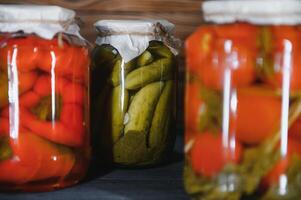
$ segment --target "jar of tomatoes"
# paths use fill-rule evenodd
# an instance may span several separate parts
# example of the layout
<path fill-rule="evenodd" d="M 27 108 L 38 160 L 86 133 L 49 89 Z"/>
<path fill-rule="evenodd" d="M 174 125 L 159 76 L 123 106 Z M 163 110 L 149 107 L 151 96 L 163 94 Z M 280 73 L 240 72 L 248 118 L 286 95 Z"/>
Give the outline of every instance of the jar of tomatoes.
<path fill-rule="evenodd" d="M 172 35 L 174 25 L 164 20 L 100 20 L 95 25 L 99 35 L 96 41 L 96 46 L 92 54 L 93 59 L 92 80 L 92 99 L 94 110 L 93 128 L 95 137 L 94 141 L 98 156 L 103 161 L 125 167 L 138 167 L 157 164 L 164 161 L 171 152 L 173 146 L 175 135 L 173 129 L 173 125 L 176 117 L 175 112 L 175 72 L 177 71 L 176 58 L 177 52 L 176 47 L 177 42 Z"/>
<path fill-rule="evenodd" d="M 89 121 L 88 94 L 89 56 L 85 41 L 79 34 L 79 28 L 74 21 L 75 15 L 74 11 L 54 6 L 32 6 L 0 5 L 0 12 L 0 124 L 0 190 L 40 191 L 51 190 L 68 186 L 77 183 L 85 175 L 89 160 L 90 149 L 89 144 Z"/>
<path fill-rule="evenodd" d="M 278 0 L 262 1 L 205 1 L 202 6 L 206 23 L 198 28 L 186 41 L 187 73 L 185 108 L 185 155 L 186 153 L 184 176 L 186 191 L 195 199 L 214 200 L 229 199 L 233 200 L 246 199 L 263 199 L 267 200 L 282 199 L 289 199 L 296 200 L 301 198 L 300 182 L 301 172 L 301 62 L 301 2 L 293 0 L 283 1 Z"/>

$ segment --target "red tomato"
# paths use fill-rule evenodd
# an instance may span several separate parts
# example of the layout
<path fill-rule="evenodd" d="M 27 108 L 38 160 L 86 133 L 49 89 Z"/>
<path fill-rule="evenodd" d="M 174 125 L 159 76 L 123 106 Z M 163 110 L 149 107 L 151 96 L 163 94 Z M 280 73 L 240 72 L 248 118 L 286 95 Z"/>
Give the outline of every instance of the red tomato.
<path fill-rule="evenodd" d="M 235 149 L 233 150 L 223 147 L 221 134 L 215 135 L 211 133 L 199 133 L 196 137 L 193 146 L 191 150 L 191 164 L 193 169 L 197 174 L 202 175 L 207 177 L 211 177 L 215 175 L 220 172 L 227 163 L 238 163 L 242 155 L 242 150 L 243 148 L 241 144 L 236 141 Z"/>
<path fill-rule="evenodd" d="M 276 129 L 278 128 L 281 116 L 281 98 L 273 96 L 265 95 L 258 89 L 258 94 L 256 94 L 256 89 L 250 89 L 249 93 L 247 88 L 242 91 L 238 91 L 237 96 L 237 110 L 235 114 L 231 120 L 235 121 L 236 127 L 236 136 L 238 140 L 244 143 L 249 144 L 258 144 L 273 135 Z"/>
<path fill-rule="evenodd" d="M 186 61 L 187 67 L 190 72 L 197 72 L 204 62 L 204 60 L 211 50 L 211 46 L 213 41 L 213 31 L 210 27 L 206 26 L 205 26 L 198 28 L 196 32 L 189 37 L 186 41 L 185 45 L 186 53 Z"/>
<path fill-rule="evenodd" d="M 300 76 L 301 72 L 301 47 L 300 42 L 301 36 L 300 32 L 295 27 L 287 26 L 277 26 L 270 29 L 273 37 L 272 43 L 273 45 L 272 54 L 271 52 L 272 57 L 271 57 L 274 63 L 274 68 L 272 74 L 267 75 L 265 81 L 271 85 L 277 88 L 282 88 L 283 76 L 283 71 L 285 64 L 284 58 L 286 53 L 290 56 L 289 61 L 291 64 L 290 83 L 290 87 L 292 90 L 301 89 L 301 80 Z"/>
<path fill-rule="evenodd" d="M 285 174 L 289 166 L 292 156 L 293 155 L 297 155 L 301 160 L 301 143 L 293 139 L 289 138 L 288 143 L 288 155 L 284 158 L 278 161 L 274 167 L 269 171 L 267 175 L 263 178 L 262 183 L 265 187 L 268 187 L 274 183 L 276 183 L 279 181 L 279 177 L 283 174 Z"/>
<path fill-rule="evenodd" d="M 226 69 L 229 69 L 231 73 L 231 81 L 233 87 L 249 85 L 255 78 L 255 70 L 257 51 L 256 43 L 257 35 L 257 28 L 251 25 L 241 24 L 235 24 L 237 25 L 215 26 L 209 26 L 198 29 L 198 31 L 186 40 L 186 53 L 188 70 L 197 73 L 204 84 L 206 86 L 213 89 L 222 89 L 224 84 L 223 82 Z"/>
<path fill-rule="evenodd" d="M 255 78 L 255 63 L 256 57 L 254 53 L 249 48 L 242 45 L 238 42 L 236 43 L 232 41 L 229 43 L 227 42 L 231 40 L 221 39 L 216 39 L 213 49 L 208 57 L 204 61 L 204 63 L 198 72 L 199 78 L 203 81 L 204 85 L 210 88 L 215 89 L 222 89 L 224 85 L 224 81 L 226 72 L 228 69 L 231 73 L 231 87 L 245 86 L 250 84 Z M 225 49 L 227 45 L 226 43 L 233 45 L 230 51 L 227 53 Z"/>
<path fill-rule="evenodd" d="M 202 107 L 204 106 L 204 103 L 200 96 L 200 88 L 199 84 L 194 82 L 195 83 L 190 83 L 186 84 L 186 88 L 185 103 L 185 129 L 187 130 L 194 131 L 198 131 L 199 129 L 200 119 L 200 115 L 202 111 Z"/>

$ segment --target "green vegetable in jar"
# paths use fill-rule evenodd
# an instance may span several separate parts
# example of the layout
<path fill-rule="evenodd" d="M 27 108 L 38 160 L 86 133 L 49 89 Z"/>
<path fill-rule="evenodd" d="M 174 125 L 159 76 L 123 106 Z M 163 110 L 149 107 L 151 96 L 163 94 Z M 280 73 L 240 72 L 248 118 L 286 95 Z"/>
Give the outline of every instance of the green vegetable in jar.
<path fill-rule="evenodd" d="M 173 80 L 174 64 L 174 56 L 168 48 L 160 42 L 151 42 L 149 47 L 139 56 L 126 63 L 122 59 L 119 54 L 114 56 L 108 53 L 117 51 L 110 45 L 103 45 L 100 52 L 105 56 L 105 62 L 98 61 L 98 64 L 106 62 L 106 66 L 100 66 L 99 68 L 110 73 L 105 77 L 106 85 L 96 101 L 98 117 L 97 124 L 101 119 L 101 127 L 98 131 L 103 135 L 99 139 L 104 141 L 99 142 L 109 154 L 108 148 L 111 144 L 112 156 L 113 162 L 125 166 L 138 166 L 152 164 L 159 162 L 163 159 L 163 155 L 170 147 L 169 143 L 172 138 L 170 135 L 170 130 L 172 118 L 172 106 L 174 86 Z M 99 70 L 99 74 L 103 71 Z"/>
<path fill-rule="evenodd" d="M 127 111 L 129 99 L 129 95 L 127 90 L 122 88 L 123 87 L 120 86 L 113 88 L 112 95 L 111 104 L 112 102 L 111 111 L 111 115 L 112 123 L 111 121 L 112 127 L 111 126 L 112 136 L 112 140 L 114 144 L 121 136 L 123 132 L 124 124 L 124 119 L 126 111 Z"/>
<path fill-rule="evenodd" d="M 8 159 L 12 157 L 13 155 L 12 149 L 11 148 L 9 144 L 9 138 L 5 136 L 1 136 L 0 139 L 0 162 Z"/>
<path fill-rule="evenodd" d="M 129 132 L 142 133 L 147 133 L 150 127 L 154 111 L 164 86 L 164 82 L 156 82 L 148 85 L 147 85 L 143 88 L 136 94 L 129 107 L 128 113 L 128 121 L 125 126 L 125 134 L 126 136 Z"/>
<path fill-rule="evenodd" d="M 162 142 L 166 136 L 162 131 L 163 129 L 164 131 L 165 126 L 168 126 L 168 123 L 166 123 L 169 119 L 171 110 L 170 112 L 171 107 L 168 105 L 170 104 L 172 99 L 173 85 L 173 81 L 167 81 L 164 88 L 159 100 L 156 106 L 149 133 L 149 141 L 148 146 L 151 147 L 155 147 L 161 145 Z M 164 133 L 167 134 L 169 133 Z"/>
<path fill-rule="evenodd" d="M 137 61 L 137 65 L 140 66 L 144 66 L 149 64 L 154 61 L 153 55 L 148 51 L 146 50 L 145 52 L 138 57 Z"/>
<path fill-rule="evenodd" d="M 172 68 L 173 64 L 171 59 L 163 58 L 165 59 L 161 59 L 157 60 L 150 64 L 139 68 L 129 73 L 125 80 L 125 87 L 128 89 L 133 90 L 138 89 L 150 83 L 164 79 L 164 78 L 169 76 L 172 72 Z"/>

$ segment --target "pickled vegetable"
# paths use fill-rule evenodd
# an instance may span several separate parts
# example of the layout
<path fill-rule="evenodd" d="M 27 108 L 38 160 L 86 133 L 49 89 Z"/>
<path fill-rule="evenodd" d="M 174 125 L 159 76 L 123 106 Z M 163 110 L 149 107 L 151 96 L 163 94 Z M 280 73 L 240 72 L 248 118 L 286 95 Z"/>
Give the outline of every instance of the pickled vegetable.
<path fill-rule="evenodd" d="M 1 41 L 0 54 L 0 169 L 0 190 L 45 191 L 68 186 L 77 182 L 85 175 L 89 159 L 90 150 L 87 130 L 89 123 L 87 116 L 88 112 L 88 78 L 89 60 L 88 51 L 85 47 L 76 45 L 65 39 L 66 35 L 62 38 L 56 37 L 50 40 L 44 39 L 36 35 L 18 34 L 12 34 Z"/>
<path fill-rule="evenodd" d="M 294 200 L 300 198 L 300 186 L 301 164 L 301 124 L 300 67 L 301 47 L 299 42 L 301 38 L 299 26 L 274 26 L 270 25 L 260 26 L 244 23 L 235 23 L 223 25 L 207 25 L 201 27 L 186 40 L 187 68 L 187 77 L 185 97 L 185 162 L 184 178 L 186 191 L 195 199 L 226 199 L 237 200 L 260 199 L 268 200 L 277 199 L 290 199 Z"/>
<path fill-rule="evenodd" d="M 101 104 L 103 108 L 97 107 L 98 117 L 94 123 L 97 124 L 100 119 L 104 120 L 100 128 L 95 132 L 100 136 L 99 140 L 107 142 L 100 142 L 102 146 L 107 146 L 101 151 L 112 152 L 112 159 L 115 164 L 126 166 L 141 166 L 155 164 L 162 161 L 171 147 L 172 140 L 170 127 L 174 119 L 172 112 L 173 105 L 175 61 L 174 54 L 161 42 L 152 41 L 147 49 L 141 55 L 126 63 L 118 56 L 111 56 L 112 62 L 109 62 L 110 73 L 108 74 L 104 88 L 109 88 L 110 92 L 106 94 L 111 98 L 107 98 L 101 94 L 100 102 L 94 102 L 94 105 Z M 101 73 L 107 69 L 101 65 L 97 65 L 94 72 Z M 111 47 L 104 45 L 96 48 L 108 48 L 102 52 L 110 51 L 115 52 L 116 50 Z M 97 56 L 98 62 L 103 63 L 102 56 Z M 92 84 L 98 82 L 92 80 Z M 105 143 L 112 141 L 110 145 Z M 110 140 L 107 136 L 110 135 Z"/>

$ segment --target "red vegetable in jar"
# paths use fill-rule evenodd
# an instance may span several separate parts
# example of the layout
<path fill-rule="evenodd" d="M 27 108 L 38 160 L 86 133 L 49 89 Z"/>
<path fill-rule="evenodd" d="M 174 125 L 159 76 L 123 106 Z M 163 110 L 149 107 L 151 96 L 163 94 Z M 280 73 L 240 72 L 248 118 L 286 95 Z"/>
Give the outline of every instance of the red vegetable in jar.
<path fill-rule="evenodd" d="M 301 98 L 300 94 L 301 84 L 301 33 L 301 16 L 299 12 L 301 5 L 299 1 L 289 0 L 285 2 L 276 0 L 264 1 L 248 1 L 220 0 L 218 1 L 204 1 L 202 5 L 205 23 L 187 38 L 185 47 L 186 55 L 186 75 L 187 79 L 185 97 L 185 161 L 184 180 L 186 191 L 192 198 L 201 199 L 299 199 L 301 195 L 299 188 L 299 179 L 301 172 Z M 229 157 L 229 149 L 233 152 Z"/>
<path fill-rule="evenodd" d="M 19 6 L 9 5 L 0 7 L 0 12 L 8 18 L 0 22 L 0 88 L 1 92 L 0 99 L 0 190 L 9 191 L 46 191 L 73 185 L 82 179 L 86 173 L 90 156 L 89 135 L 88 81 L 90 60 L 85 42 L 79 36 L 77 26 L 73 21 L 75 13 L 73 11 L 54 6 Z M 28 26 L 25 21 L 38 22 L 34 28 L 32 24 Z M 17 22 L 19 26 L 13 23 L 5 26 L 6 20 Z M 53 13 L 51 27 L 49 23 L 49 12 Z M 64 21 L 73 22 L 70 24 L 61 25 Z M 23 15 L 25 18 L 18 17 Z"/>

